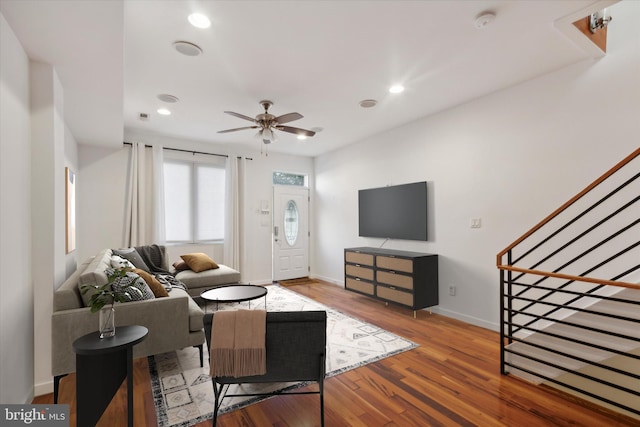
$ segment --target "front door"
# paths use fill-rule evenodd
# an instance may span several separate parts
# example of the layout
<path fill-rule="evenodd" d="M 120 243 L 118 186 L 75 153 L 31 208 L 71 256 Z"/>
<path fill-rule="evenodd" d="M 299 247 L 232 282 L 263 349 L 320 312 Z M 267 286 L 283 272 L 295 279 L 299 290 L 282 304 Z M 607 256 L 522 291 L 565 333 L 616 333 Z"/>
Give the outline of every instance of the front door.
<path fill-rule="evenodd" d="M 309 258 L 308 254 L 309 240 L 309 192 L 307 187 L 286 186 L 274 186 L 274 207 L 272 232 L 273 242 L 272 256 L 273 260 L 273 281 L 307 277 L 309 272 Z"/>

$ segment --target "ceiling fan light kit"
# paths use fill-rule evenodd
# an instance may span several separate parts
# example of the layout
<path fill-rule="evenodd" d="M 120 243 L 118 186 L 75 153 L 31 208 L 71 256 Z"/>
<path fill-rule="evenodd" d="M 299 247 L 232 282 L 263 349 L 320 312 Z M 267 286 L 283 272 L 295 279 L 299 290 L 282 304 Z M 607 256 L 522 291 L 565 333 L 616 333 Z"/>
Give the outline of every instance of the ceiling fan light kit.
<path fill-rule="evenodd" d="M 259 129 L 254 137 L 262 139 L 264 144 L 269 144 L 276 141 L 277 137 L 274 131 L 277 130 L 298 135 L 298 137 L 302 136 L 306 138 L 314 136 L 316 132 L 309 130 L 288 126 L 284 126 L 283 124 L 303 118 L 302 115 L 296 112 L 289 113 L 279 116 L 275 116 L 269 113 L 269 108 L 274 105 L 272 101 L 267 100 L 263 100 L 259 103 L 264 109 L 264 113 L 259 114 L 254 118 L 238 113 L 230 111 L 225 111 L 224 113 L 249 121 L 253 122 L 255 125 L 218 131 L 218 133 L 226 133 L 249 129 Z"/>

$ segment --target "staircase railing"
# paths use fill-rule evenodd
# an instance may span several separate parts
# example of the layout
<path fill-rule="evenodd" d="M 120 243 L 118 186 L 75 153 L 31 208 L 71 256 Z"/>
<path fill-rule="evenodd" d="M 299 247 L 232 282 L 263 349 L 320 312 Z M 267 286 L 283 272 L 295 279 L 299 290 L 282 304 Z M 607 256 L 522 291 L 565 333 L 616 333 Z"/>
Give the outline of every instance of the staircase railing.
<path fill-rule="evenodd" d="M 498 254 L 497 265 L 500 272 L 501 300 L 501 369 L 503 374 L 515 373 L 534 381 L 551 383 L 562 390 L 573 392 L 633 416 L 640 416 L 640 147 Z"/>

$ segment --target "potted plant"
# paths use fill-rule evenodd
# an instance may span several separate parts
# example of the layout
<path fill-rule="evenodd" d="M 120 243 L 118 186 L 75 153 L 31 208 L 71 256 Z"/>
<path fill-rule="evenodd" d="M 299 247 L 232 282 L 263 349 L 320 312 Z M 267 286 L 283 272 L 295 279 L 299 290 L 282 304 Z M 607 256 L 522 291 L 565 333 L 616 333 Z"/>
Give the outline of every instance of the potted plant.
<path fill-rule="evenodd" d="M 114 268 L 106 270 L 108 282 L 102 286 L 96 285 L 82 285 L 81 290 L 83 295 L 91 290 L 95 290 L 89 301 L 90 310 L 92 313 L 99 312 L 99 326 L 100 338 L 111 337 L 115 335 L 115 311 L 114 304 L 117 302 L 128 302 L 133 300 L 132 293 L 139 297 L 142 296 L 142 291 L 133 285 L 140 277 L 132 273 L 130 268 Z M 119 284 L 119 290 L 114 290 L 113 284 Z M 110 307 L 104 308 L 109 303 Z"/>

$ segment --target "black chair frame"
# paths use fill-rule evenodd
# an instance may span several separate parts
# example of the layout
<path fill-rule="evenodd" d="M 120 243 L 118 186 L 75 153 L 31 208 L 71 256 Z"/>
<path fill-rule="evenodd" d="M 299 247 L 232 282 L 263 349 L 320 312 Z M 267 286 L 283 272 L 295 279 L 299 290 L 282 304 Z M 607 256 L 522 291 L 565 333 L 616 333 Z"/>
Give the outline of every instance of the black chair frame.
<path fill-rule="evenodd" d="M 327 319 L 325 311 L 300 311 L 298 312 L 268 312 L 266 318 L 266 334 L 265 343 L 266 347 L 267 367 L 266 374 L 262 375 L 239 377 L 212 377 L 213 388 L 215 397 L 215 405 L 213 417 L 213 426 L 216 426 L 218 413 L 224 397 L 261 396 L 318 394 L 320 401 L 320 414 L 321 426 L 324 426 L 324 380 L 326 373 L 326 331 Z M 300 382 L 305 386 L 311 384 L 318 383 L 318 391 L 298 391 L 284 390 L 267 393 L 256 393 L 230 394 L 226 393 L 230 385 L 235 384 L 264 383 L 275 383 L 278 382 Z M 206 314 L 204 320 L 205 333 L 209 349 L 211 342 L 211 331 L 214 314 Z"/>

